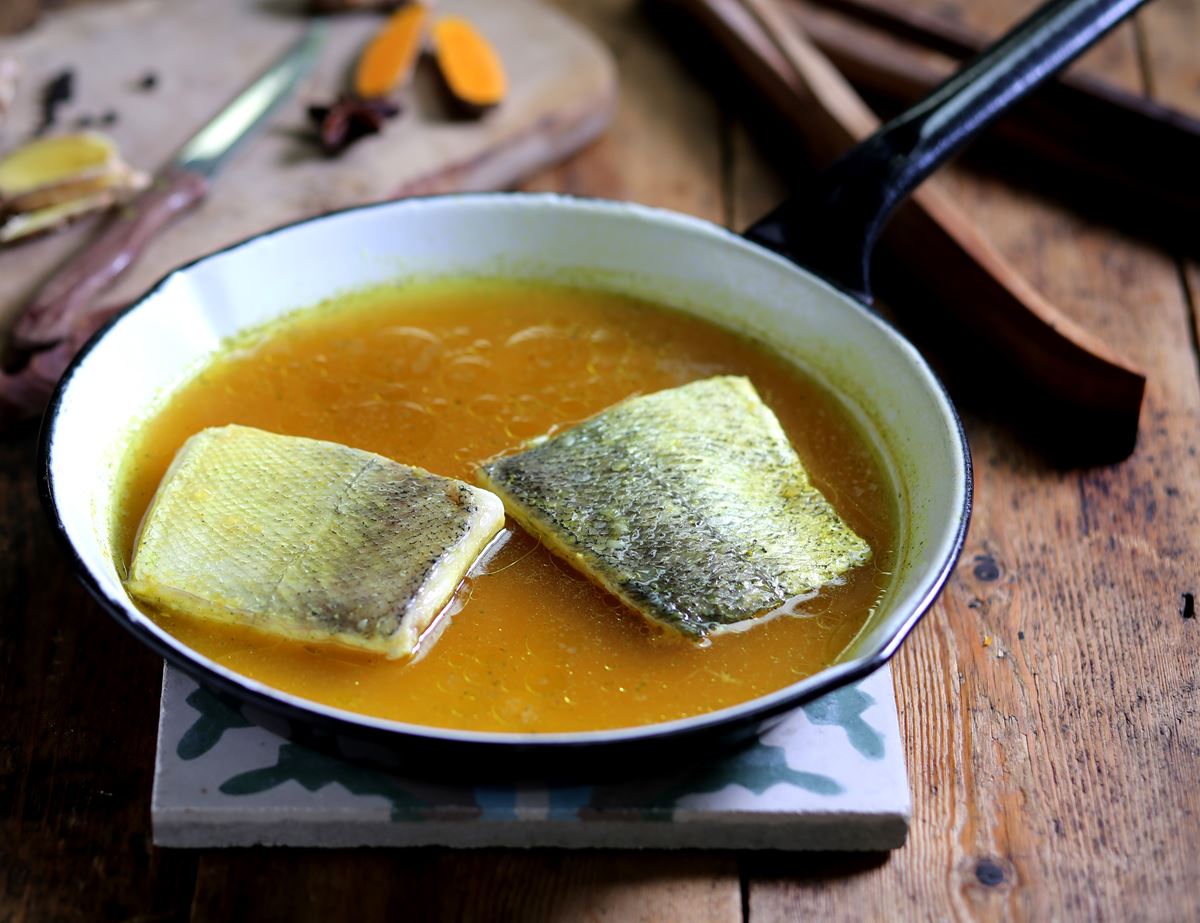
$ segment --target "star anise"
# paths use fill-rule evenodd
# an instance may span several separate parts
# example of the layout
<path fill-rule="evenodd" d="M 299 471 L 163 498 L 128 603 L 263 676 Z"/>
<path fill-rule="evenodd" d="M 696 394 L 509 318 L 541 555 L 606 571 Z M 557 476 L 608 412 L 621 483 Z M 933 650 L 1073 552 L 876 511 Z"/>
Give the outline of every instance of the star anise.
<path fill-rule="evenodd" d="M 386 99 L 363 99 L 350 95 L 341 95 L 331 105 L 314 105 L 309 107 L 308 114 L 316 129 L 322 148 L 329 157 L 339 154 L 350 145 L 363 137 L 380 132 L 386 120 L 395 116 L 401 111 L 398 105 Z"/>

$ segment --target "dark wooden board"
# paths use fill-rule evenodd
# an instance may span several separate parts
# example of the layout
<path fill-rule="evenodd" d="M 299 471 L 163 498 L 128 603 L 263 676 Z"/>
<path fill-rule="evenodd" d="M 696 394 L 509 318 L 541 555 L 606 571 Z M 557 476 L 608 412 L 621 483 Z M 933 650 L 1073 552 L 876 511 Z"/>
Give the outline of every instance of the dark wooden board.
<path fill-rule="evenodd" d="M 976 464 L 976 506 L 967 549 L 945 595 L 897 657 L 896 685 L 914 795 L 914 826 L 908 847 L 876 865 L 833 864 L 830 875 L 797 877 L 785 863 L 748 858 L 750 919 L 756 921 L 887 919 L 1194 919 L 1200 911 L 1200 888 L 1191 873 L 1200 843 L 1200 794 L 1189 781 L 1200 768 L 1198 622 L 1184 617 L 1186 594 L 1200 593 L 1195 561 L 1200 560 L 1200 469 L 1196 461 L 1200 392 L 1191 313 L 1178 261 L 1109 227 L 1089 222 L 997 178 L 956 169 L 945 177 L 956 201 L 987 230 L 992 240 L 1048 298 L 1150 372 L 1137 451 L 1126 464 L 1062 471 L 991 422 L 988 408 L 966 403 L 968 431 Z M 1139 58 L 1149 19 L 1114 35 L 1084 67 L 1139 93 L 1153 85 L 1154 66 L 1167 52 Z M 953 15 L 996 33 L 1030 3 L 955 4 Z M 1200 112 L 1200 61 L 1192 55 L 1191 92 L 1177 92 L 1172 104 Z M 1200 38 L 1194 19 L 1162 39 L 1170 48 Z M 951 15 L 937 0 L 914 0 L 914 6 Z"/>
<path fill-rule="evenodd" d="M 503 189 L 575 152 L 602 132 L 611 117 L 614 101 L 614 61 L 589 33 L 538 0 L 508 0 L 502 8 L 486 0 L 443 0 L 441 11 L 470 17 L 497 48 L 511 83 L 503 104 L 475 121 L 450 117 L 430 65 L 421 67 L 400 98 L 400 112 L 382 133 L 330 159 L 307 136 L 306 104 L 333 99 L 345 87 L 346 69 L 383 19 L 377 15 L 344 16 L 329 23 L 316 63 L 291 96 L 222 168 L 209 194 L 186 219 L 153 236 L 136 261 L 103 296 L 104 303 L 128 303 L 177 266 L 261 231 L 337 209 L 393 198 L 401 194 Z M 117 121 L 106 129 L 131 165 L 156 173 L 190 137 L 303 31 L 305 18 L 255 0 L 181 0 L 160 4 L 124 0 L 61 10 L 19 36 L 0 37 L 0 57 L 12 57 L 22 70 L 19 92 L 0 129 L 0 147 L 31 135 L 41 118 L 40 90 L 67 67 L 74 76 L 72 97 L 59 114 L 60 124 L 111 110 Z M 65 231 L 0 252 L 0 327 L 11 321 L 62 263 L 96 235 L 100 221 L 84 220 Z M 152 93 L 140 89 L 136 81 L 147 72 L 159 78 Z M 213 67 L 214 48 L 221 50 L 221 66 Z"/>

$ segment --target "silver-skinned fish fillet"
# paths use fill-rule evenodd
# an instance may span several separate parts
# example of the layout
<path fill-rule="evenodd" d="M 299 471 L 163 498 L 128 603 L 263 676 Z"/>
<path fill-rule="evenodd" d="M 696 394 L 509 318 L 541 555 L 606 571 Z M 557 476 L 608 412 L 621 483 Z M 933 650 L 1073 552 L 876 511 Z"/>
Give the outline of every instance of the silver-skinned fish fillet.
<path fill-rule="evenodd" d="M 515 454 L 496 456 L 480 465 L 480 482 L 501 496 L 509 513 L 550 548 L 650 620 L 696 638 L 730 629 L 828 584 L 870 558 L 870 547 L 845 524 L 811 481 L 776 418 L 745 377 L 718 377 L 624 401 L 565 431 L 536 438 Z"/>
<path fill-rule="evenodd" d="M 161 482 L 140 527 L 126 588 L 139 600 L 192 616 L 251 625 L 271 633 L 302 640 L 330 640 L 395 657 L 411 654 L 424 631 L 450 599 L 461 580 L 504 523 L 503 505 L 494 495 L 467 484 L 336 443 L 280 435 L 233 425 L 203 430 L 184 443 Z"/>

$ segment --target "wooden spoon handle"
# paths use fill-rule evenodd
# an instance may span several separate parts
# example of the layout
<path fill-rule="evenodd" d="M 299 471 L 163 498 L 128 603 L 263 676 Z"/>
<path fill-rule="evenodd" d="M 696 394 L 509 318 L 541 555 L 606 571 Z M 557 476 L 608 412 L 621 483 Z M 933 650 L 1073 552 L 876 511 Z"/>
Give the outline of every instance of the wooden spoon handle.
<path fill-rule="evenodd" d="M 78 317 L 83 316 L 98 295 L 121 276 L 162 228 L 177 216 L 202 200 L 208 191 L 208 181 L 202 174 L 174 167 L 156 178 L 152 185 L 124 207 L 99 235 L 78 254 L 37 293 L 28 307 L 15 323 L 12 336 L 14 349 L 22 351 L 42 349 L 67 337 Z"/>
<path fill-rule="evenodd" d="M 1049 0 L 913 105 L 853 147 L 805 187 L 744 233 L 751 239 L 775 248 L 869 302 L 871 256 L 876 240 L 893 212 L 926 178 L 995 121 L 1140 6 L 1147 0 Z M 742 0 L 803 81 L 812 82 L 814 55 L 826 63 L 819 79 L 848 85 L 807 39 L 799 40 L 799 27 L 789 23 L 775 0 Z"/>
<path fill-rule="evenodd" d="M 994 154 L 1016 152 L 1044 173 L 1045 186 L 1070 199 L 1080 198 L 1107 215 L 1138 224 L 1174 243 L 1200 249 L 1188 235 L 1200 217 L 1200 120 L 1074 70 L 1049 82 L 988 130 L 999 143 L 992 147 Z M 910 10 L 895 0 L 816 0 L 817 6 L 803 0 L 785 0 L 786 11 L 856 89 L 909 105 L 947 79 L 963 58 L 986 45 L 981 35 L 922 12 Z M 922 37 L 969 36 L 971 44 L 950 57 L 894 35 L 871 25 L 836 10 L 884 9 L 915 21 L 937 23 L 940 32 Z"/>
<path fill-rule="evenodd" d="M 1146 376 L 1057 309 L 1023 278 L 952 199 L 935 175 L 915 190 L 884 234 L 883 243 L 889 254 L 920 270 L 922 284 L 937 297 L 939 304 L 966 326 L 983 334 L 1028 380 L 1066 402 L 1099 415 L 1121 430 L 1120 442 L 1126 452 L 1134 443 Z M 687 9 L 724 43 L 744 72 L 763 88 L 780 110 L 798 127 L 818 157 L 829 162 L 879 129 L 879 120 L 841 74 L 773 0 L 669 0 L 673 5 Z"/>

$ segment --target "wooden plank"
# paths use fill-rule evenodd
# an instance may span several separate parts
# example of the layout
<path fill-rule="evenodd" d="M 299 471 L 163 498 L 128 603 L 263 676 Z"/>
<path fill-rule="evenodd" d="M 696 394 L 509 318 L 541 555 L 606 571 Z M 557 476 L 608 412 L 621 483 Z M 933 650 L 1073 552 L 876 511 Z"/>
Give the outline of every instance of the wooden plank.
<path fill-rule="evenodd" d="M 906 4 L 911 10 L 964 25 L 982 34 L 998 36 L 1043 3 L 1046 0 L 1002 0 L 992 3 L 943 2 L 939 0 L 909 0 Z M 1140 73 L 1135 30 L 1132 24 L 1124 24 L 1090 50 L 1069 68 L 1107 81 L 1127 89 L 1140 90 Z"/>
<path fill-rule="evenodd" d="M 1139 17 L 1139 34 L 1142 56 L 1149 66 L 1148 82 L 1150 92 L 1155 100 L 1193 115 L 1200 115 L 1200 3 L 1195 0 L 1160 0 L 1144 8 Z M 1196 331 L 1194 344 L 1200 357 L 1200 260 L 1184 260 L 1181 270 L 1185 278 Z M 1185 230 L 1194 240 L 1197 232 L 1194 227 Z"/>
<path fill-rule="evenodd" d="M 750 920 L 824 919 L 1184 919 L 1200 914 L 1200 890 L 1190 872 L 1200 841 L 1200 796 L 1190 782 L 1200 769 L 1200 735 L 1197 731 L 1197 620 L 1183 618 L 1185 595 L 1198 593 L 1194 564 L 1200 549 L 1200 487 L 1195 476 L 1195 435 L 1200 418 L 1200 390 L 1185 301 L 1176 266 L 1165 255 L 1012 189 L 1000 179 L 949 171 L 956 200 L 988 228 L 995 242 L 1049 296 L 1085 324 L 1152 370 L 1138 451 L 1127 464 L 1084 471 L 1059 471 L 986 419 L 987 407 L 966 407 L 976 466 L 976 509 L 966 553 L 942 599 L 898 656 L 896 680 L 915 800 L 910 844 L 892 857 L 825 857 L 803 878 L 779 860 L 748 857 Z M 1090 64 L 1127 84 L 1138 79 L 1133 35 L 1126 29 Z M 1011 3 L 954 7 L 975 26 L 1015 19 Z M 739 162 L 734 175 L 756 175 Z"/>
<path fill-rule="evenodd" d="M 0 644 L 0 710 L 6 717 L 0 725 L 0 920 L 91 920 L 100 915 L 124 919 L 172 919 L 186 916 L 195 873 L 195 856 L 157 851 L 151 846 L 148 802 L 157 716 L 156 680 L 162 663 L 108 619 L 75 580 L 44 519 L 37 496 L 35 466 L 36 426 L 29 425 L 0 444 Z M 0 5 L 0 35 L 22 29 L 37 19 L 38 0 L 17 0 Z"/>
<path fill-rule="evenodd" d="M 727 870 L 734 860 L 715 854 L 574 853 L 550 850 L 457 852 L 441 850 L 374 851 L 232 850 L 211 854 L 201 864 L 191 918 L 196 923 L 267 919 L 324 920 L 343 918 L 352 894 L 355 917 L 363 919 L 405 919 L 439 921 L 577 921 L 591 923 L 653 923 L 665 920 L 686 920 L 690 923 L 727 923 L 741 918 L 739 889 L 726 887 Z"/>
<path fill-rule="evenodd" d="M 528 191 L 552 191 L 627 200 L 681 211 L 719 222 L 726 220 L 721 188 L 722 166 L 722 123 L 719 105 L 688 74 L 661 37 L 655 35 L 636 3 L 625 0 L 557 0 L 556 4 L 606 42 L 618 61 L 619 92 L 616 116 L 606 134 L 585 153 L 521 186 Z"/>
<path fill-rule="evenodd" d="M 155 851 L 150 844 L 149 806 L 161 661 L 121 631 L 89 598 L 72 574 L 43 517 L 36 491 L 34 429 L 30 426 L 22 437 L 0 442 L 0 687 L 0 863 L 0 920 L 77 920 L 176 917 L 186 910 L 196 860 L 188 854 Z"/>
<path fill-rule="evenodd" d="M 12 34 L 29 27 L 36 21 L 40 14 L 40 3 L 36 0 L 9 0 L 0 9 L 0 34 Z"/>
<path fill-rule="evenodd" d="M 1144 7 L 1138 15 L 1138 34 L 1142 59 L 1148 69 L 1147 78 L 1148 95 L 1156 101 L 1179 109 L 1194 116 L 1200 113 L 1200 6 L 1195 0 L 1157 0 Z"/>

